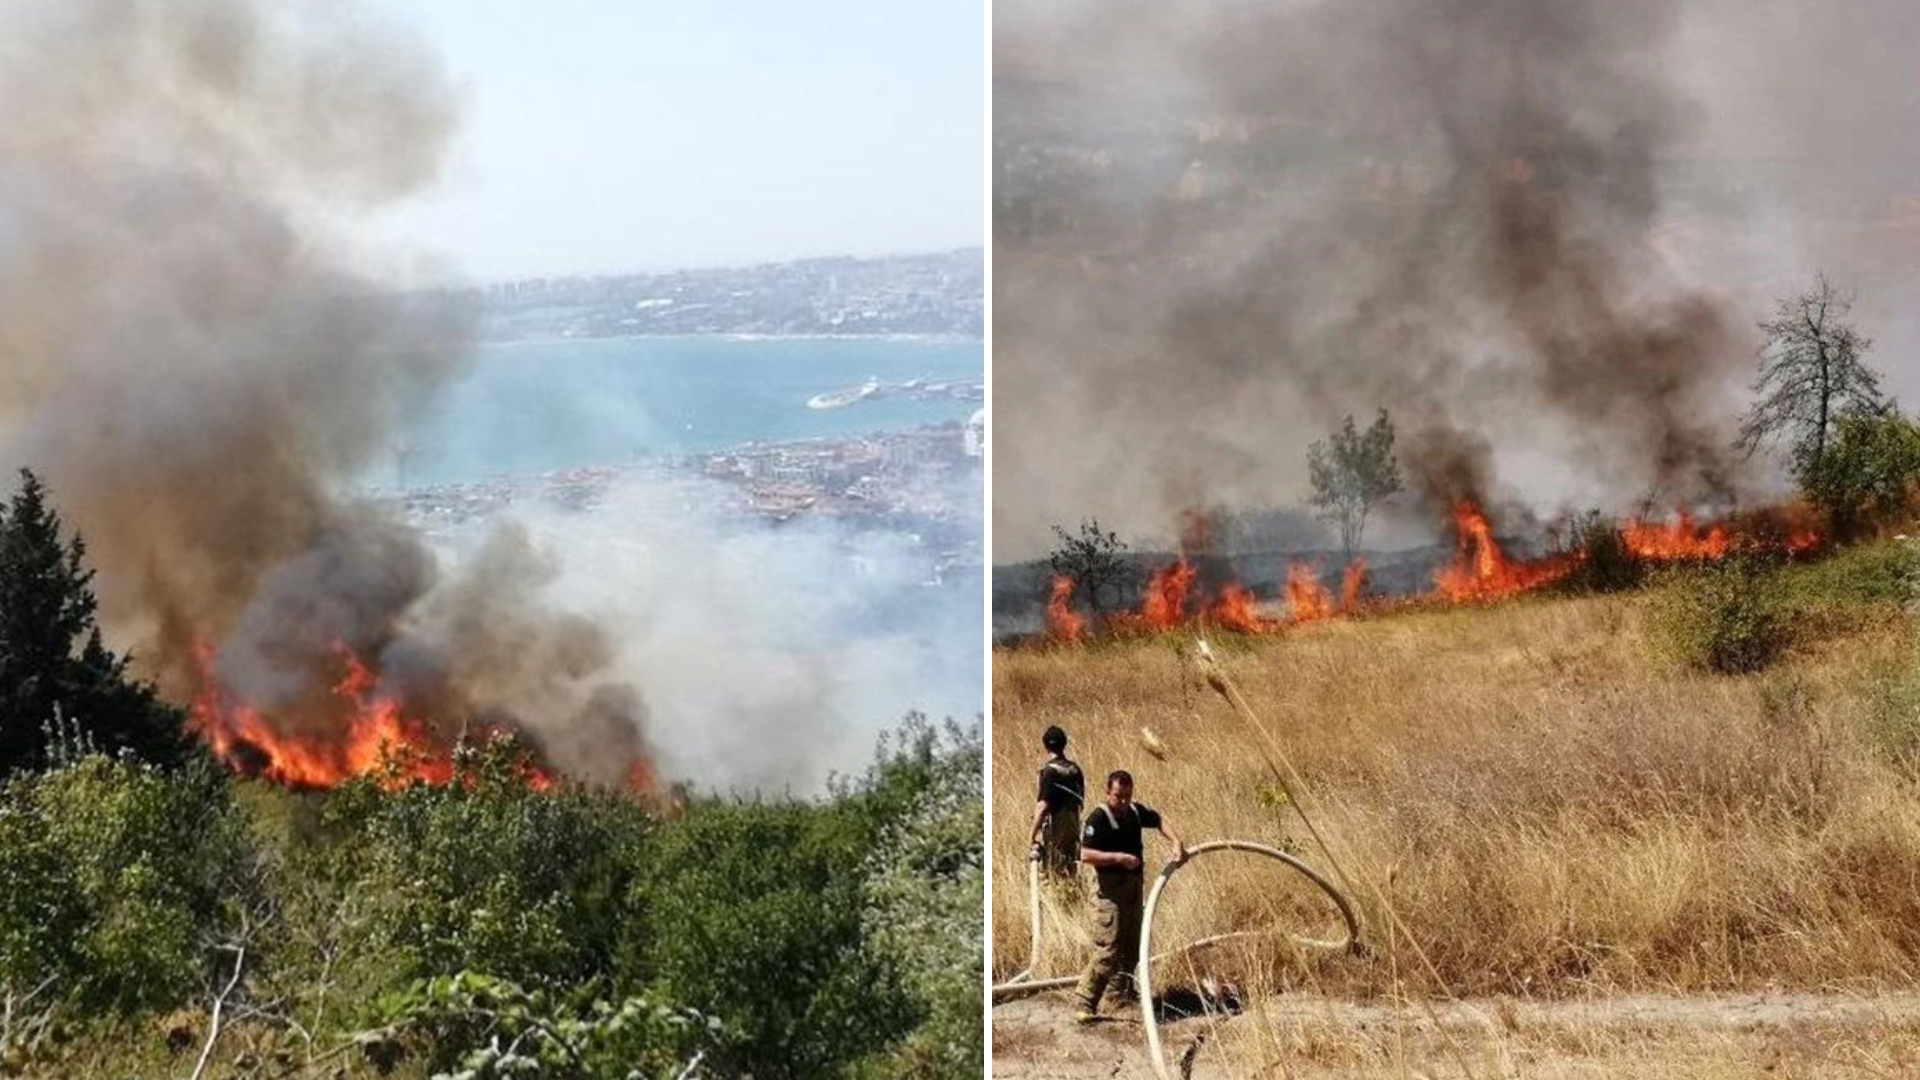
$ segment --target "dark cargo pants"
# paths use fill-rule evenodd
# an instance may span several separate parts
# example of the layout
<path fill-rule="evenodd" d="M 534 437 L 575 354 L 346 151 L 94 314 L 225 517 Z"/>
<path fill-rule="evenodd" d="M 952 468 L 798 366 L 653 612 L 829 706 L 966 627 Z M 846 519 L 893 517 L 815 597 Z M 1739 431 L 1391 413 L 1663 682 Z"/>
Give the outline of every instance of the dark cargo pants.
<path fill-rule="evenodd" d="M 1043 825 L 1042 839 L 1043 851 L 1043 869 L 1050 884 L 1066 884 L 1077 883 L 1079 875 L 1079 843 L 1078 822 L 1070 815 L 1055 813 L 1049 815 Z"/>
<path fill-rule="evenodd" d="M 1110 982 L 1121 995 L 1135 993 L 1134 974 L 1138 959 L 1143 901 L 1143 875 L 1139 873 L 1100 874 L 1094 904 L 1094 954 L 1080 980 L 1078 991 L 1082 1006 L 1089 1011 L 1096 1011 Z"/>

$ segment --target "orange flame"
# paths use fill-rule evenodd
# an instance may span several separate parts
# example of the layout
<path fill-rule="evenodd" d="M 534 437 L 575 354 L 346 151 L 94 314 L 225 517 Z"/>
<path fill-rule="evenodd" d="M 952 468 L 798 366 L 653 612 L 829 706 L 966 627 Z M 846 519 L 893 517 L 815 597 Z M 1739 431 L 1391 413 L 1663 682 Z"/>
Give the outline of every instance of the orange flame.
<path fill-rule="evenodd" d="M 1073 579 L 1064 575 L 1056 575 L 1052 580 L 1047 609 L 1047 623 L 1049 634 L 1056 639 L 1065 642 L 1076 642 L 1081 640 L 1086 628 L 1086 619 L 1072 609 L 1071 602 L 1074 585 Z"/>
<path fill-rule="evenodd" d="M 1490 524 L 1484 513 L 1474 504 L 1464 501 L 1453 509 L 1456 538 L 1454 559 L 1435 573 L 1436 590 L 1443 598 L 1455 602 L 1474 602 L 1513 595 L 1543 586 L 1561 578 L 1579 564 L 1583 556 L 1577 553 L 1531 561 L 1508 560 L 1493 536 Z"/>
<path fill-rule="evenodd" d="M 1711 560 L 1725 557 L 1732 550 L 1732 540 L 1724 526 L 1714 525 L 1703 532 L 1696 525 L 1690 514 L 1682 509 L 1672 524 L 1666 525 L 1635 519 L 1625 522 L 1620 531 L 1625 547 L 1637 558 L 1647 561 Z"/>
<path fill-rule="evenodd" d="M 1452 511 L 1455 550 L 1450 562 L 1435 572 L 1432 599 L 1455 603 L 1472 603 L 1513 596 L 1557 582 L 1584 563 L 1589 555 L 1582 549 L 1531 560 L 1509 558 L 1497 542 L 1487 515 L 1473 502 L 1461 502 Z M 1630 518 L 1619 531 L 1632 556 L 1649 561 L 1712 560 L 1726 557 L 1744 546 L 1760 546 L 1798 556 L 1819 546 L 1824 540 L 1803 514 L 1788 508 L 1775 508 L 1703 527 L 1682 510 L 1670 524 Z M 1361 609 L 1369 570 L 1364 560 L 1356 559 L 1344 569 L 1337 602 L 1310 565 L 1289 564 L 1282 592 L 1288 611 L 1283 619 L 1263 614 L 1254 591 L 1236 583 L 1227 584 L 1195 610 L 1224 629 L 1247 634 L 1275 633 L 1295 624 L 1356 612 Z M 1170 631 L 1186 622 L 1198 573 L 1184 554 L 1151 575 L 1139 611 L 1112 616 L 1107 625 L 1115 630 L 1149 633 Z M 1048 636 L 1057 640 L 1080 640 L 1091 628 L 1088 620 L 1071 609 L 1072 581 L 1055 577 L 1047 609 Z M 1202 518 L 1190 515 L 1186 521 L 1186 533 L 1197 535 Z"/>
<path fill-rule="evenodd" d="M 1208 615 L 1223 628 L 1237 632 L 1251 634 L 1267 633 L 1279 629 L 1280 623 L 1261 614 L 1258 609 L 1256 597 L 1251 590 L 1236 584 L 1224 586 L 1216 602 L 1208 609 Z"/>
<path fill-rule="evenodd" d="M 343 643 L 333 647 L 343 672 L 331 690 L 341 709 L 337 725 L 327 735 L 285 733 L 276 727 L 255 707 L 232 699 L 213 674 L 213 645 L 203 640 L 195 648 L 200 688 L 189 710 L 189 727 L 204 739 L 217 758 L 234 770 L 297 788 L 329 788 L 357 777 L 375 775 L 397 787 L 413 782 L 445 785 L 454 775 L 451 745 L 423 721 L 406 716 L 398 699 L 376 689 L 378 680 L 373 670 Z M 527 762 L 521 766 L 523 779 L 537 791 L 555 786 L 555 776 Z M 646 786 L 634 790 L 650 790 L 652 776 L 645 774 Z"/>
<path fill-rule="evenodd" d="M 1149 628 L 1159 631 L 1171 630 L 1183 621 L 1188 594 L 1195 578 L 1195 569 L 1183 558 L 1177 558 L 1175 562 L 1154 573 L 1151 577 L 1140 618 Z"/>
<path fill-rule="evenodd" d="M 1334 599 L 1321 583 L 1313 568 L 1304 564 L 1289 564 L 1285 592 L 1291 619 L 1296 622 L 1312 621 L 1329 617 L 1336 613 Z"/>
<path fill-rule="evenodd" d="M 1346 612 L 1354 612 L 1359 605 L 1361 594 L 1365 585 L 1367 569 L 1364 560 L 1356 559 L 1348 565 L 1343 574 L 1341 593 L 1341 611 Z"/>

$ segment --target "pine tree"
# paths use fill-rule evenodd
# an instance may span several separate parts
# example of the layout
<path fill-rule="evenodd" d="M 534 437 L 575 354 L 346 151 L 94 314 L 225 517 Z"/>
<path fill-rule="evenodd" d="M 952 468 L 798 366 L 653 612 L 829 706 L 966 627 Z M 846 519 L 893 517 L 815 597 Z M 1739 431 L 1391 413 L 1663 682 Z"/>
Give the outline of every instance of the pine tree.
<path fill-rule="evenodd" d="M 63 544 L 60 518 L 47 502 L 45 487 L 33 473 L 22 471 L 21 487 L 0 514 L 0 772 L 44 764 L 47 749 L 43 744 L 56 711 L 104 751 L 129 750 L 146 759 L 167 764 L 181 759 L 183 714 L 158 699 L 152 686 L 129 676 L 127 659 L 108 650 L 95 623 L 97 601 L 91 589 L 93 573 L 85 567 L 85 544 L 78 535 Z"/>

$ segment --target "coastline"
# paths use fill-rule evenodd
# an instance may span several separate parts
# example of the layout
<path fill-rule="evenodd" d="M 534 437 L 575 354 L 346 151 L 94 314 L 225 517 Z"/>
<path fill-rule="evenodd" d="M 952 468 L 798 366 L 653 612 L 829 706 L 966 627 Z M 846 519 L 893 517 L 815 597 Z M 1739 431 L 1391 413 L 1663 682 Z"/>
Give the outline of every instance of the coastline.
<path fill-rule="evenodd" d="M 478 339 L 472 344 L 483 347 L 500 348 L 531 345 L 550 345 L 630 341 L 729 341 L 752 342 L 866 341 L 906 344 L 947 345 L 976 344 L 985 347 L 985 337 L 968 335 L 901 333 L 854 334 L 848 333 L 807 333 L 779 334 L 740 332 L 713 332 L 674 334 L 648 333 L 598 336 L 554 336 Z"/>

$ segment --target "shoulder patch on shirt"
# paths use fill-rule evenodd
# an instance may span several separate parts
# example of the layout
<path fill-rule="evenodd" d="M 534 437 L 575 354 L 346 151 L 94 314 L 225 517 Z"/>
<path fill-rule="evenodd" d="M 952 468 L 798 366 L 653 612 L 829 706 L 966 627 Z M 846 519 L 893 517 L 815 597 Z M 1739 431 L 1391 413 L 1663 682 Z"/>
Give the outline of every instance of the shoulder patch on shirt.
<path fill-rule="evenodd" d="M 1095 826 L 1091 824 L 1088 824 L 1085 829 L 1084 836 L 1090 839 L 1094 837 L 1095 833 Z"/>

